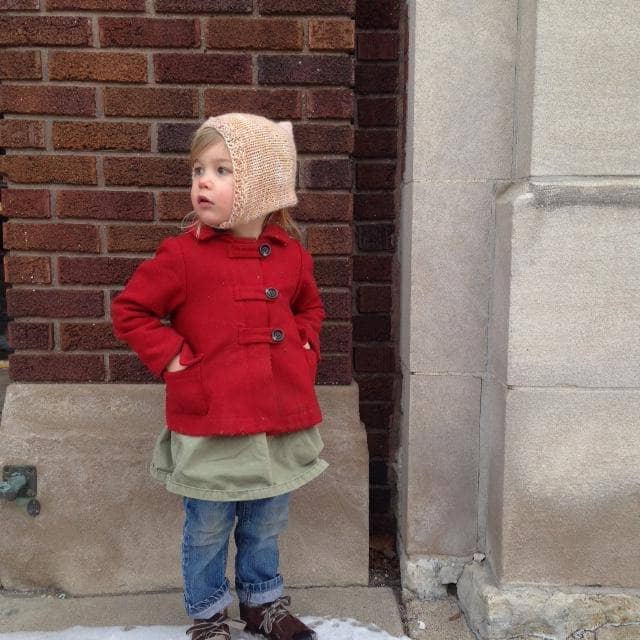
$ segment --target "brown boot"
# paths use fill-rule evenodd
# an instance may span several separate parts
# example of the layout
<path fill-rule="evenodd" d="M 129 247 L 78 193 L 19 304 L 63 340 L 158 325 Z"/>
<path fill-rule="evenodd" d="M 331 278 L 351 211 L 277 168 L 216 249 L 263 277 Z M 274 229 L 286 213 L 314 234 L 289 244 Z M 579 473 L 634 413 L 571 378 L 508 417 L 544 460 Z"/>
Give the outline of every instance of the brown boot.
<path fill-rule="evenodd" d="M 209 618 L 202 619 L 198 618 L 194 618 L 194 624 L 186 630 L 186 634 L 191 634 L 191 640 L 231 640 L 230 626 L 239 629 L 244 629 L 245 625 L 243 621 L 229 618 L 227 614 L 227 607 L 221 612 L 215 614 Z"/>
<path fill-rule="evenodd" d="M 285 608 L 290 605 L 290 596 L 282 596 L 273 602 L 251 607 L 240 602 L 240 616 L 246 623 L 245 630 L 250 633 L 261 635 L 271 640 L 317 640 L 317 634 Z"/>

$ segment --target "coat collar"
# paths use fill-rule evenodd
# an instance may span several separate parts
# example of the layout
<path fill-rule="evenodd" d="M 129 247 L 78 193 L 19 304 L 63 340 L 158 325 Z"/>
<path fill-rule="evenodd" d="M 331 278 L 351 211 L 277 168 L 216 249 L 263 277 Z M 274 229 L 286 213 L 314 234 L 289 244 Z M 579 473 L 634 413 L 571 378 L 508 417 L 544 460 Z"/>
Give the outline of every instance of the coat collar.
<path fill-rule="evenodd" d="M 276 240 L 285 245 L 286 245 L 290 237 L 285 230 L 278 224 L 273 222 L 267 224 L 257 239 L 237 237 L 232 234 L 230 230 L 224 229 L 218 229 L 204 224 L 200 225 L 200 232 L 199 237 L 196 237 L 196 225 L 189 228 L 188 232 L 199 241 L 205 241 L 211 238 L 216 237 L 224 238 L 230 241 L 242 242 L 249 241 L 257 242 L 266 239 Z"/>

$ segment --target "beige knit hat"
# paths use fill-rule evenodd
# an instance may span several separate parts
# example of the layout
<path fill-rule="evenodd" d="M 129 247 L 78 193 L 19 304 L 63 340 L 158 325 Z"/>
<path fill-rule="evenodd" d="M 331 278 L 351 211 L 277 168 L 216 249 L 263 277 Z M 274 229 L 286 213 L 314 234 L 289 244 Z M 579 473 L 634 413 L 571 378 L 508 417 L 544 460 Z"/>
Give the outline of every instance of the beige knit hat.
<path fill-rule="evenodd" d="M 229 220 L 219 224 L 218 228 L 230 228 L 281 208 L 295 206 L 298 201 L 295 191 L 296 169 L 296 150 L 291 123 L 287 121 L 278 123 L 264 117 L 248 113 L 237 113 L 233 112 L 209 118 L 199 127 L 198 131 L 208 127 L 213 128 L 221 134 L 229 151 L 232 161 L 234 177 L 234 192 L 232 210 Z"/>

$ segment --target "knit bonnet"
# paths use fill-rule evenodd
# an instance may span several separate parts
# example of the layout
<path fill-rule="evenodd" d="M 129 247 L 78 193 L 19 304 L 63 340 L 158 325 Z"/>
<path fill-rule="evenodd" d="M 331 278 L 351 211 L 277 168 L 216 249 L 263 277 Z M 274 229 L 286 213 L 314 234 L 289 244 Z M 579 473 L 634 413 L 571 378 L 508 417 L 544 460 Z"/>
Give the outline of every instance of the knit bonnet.
<path fill-rule="evenodd" d="M 291 123 L 287 121 L 278 123 L 256 114 L 234 112 L 208 118 L 199 128 L 197 132 L 208 127 L 215 129 L 222 137 L 229 151 L 233 166 L 234 187 L 232 211 L 229 219 L 216 226 L 219 228 L 229 228 L 242 224 L 279 209 L 296 205 L 298 201 L 295 191 L 296 171 L 296 150 Z"/>

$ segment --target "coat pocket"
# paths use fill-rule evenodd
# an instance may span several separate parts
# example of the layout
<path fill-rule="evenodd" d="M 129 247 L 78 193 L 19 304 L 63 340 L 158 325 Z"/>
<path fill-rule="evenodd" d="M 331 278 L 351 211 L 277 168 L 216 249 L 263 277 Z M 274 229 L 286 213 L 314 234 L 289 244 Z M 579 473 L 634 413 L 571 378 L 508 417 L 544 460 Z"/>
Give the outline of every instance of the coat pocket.
<path fill-rule="evenodd" d="M 314 350 L 312 349 L 307 349 L 303 347 L 304 352 L 305 350 L 305 355 L 310 372 L 312 383 L 315 384 L 316 377 L 317 375 L 318 359 Z"/>
<path fill-rule="evenodd" d="M 208 411 L 208 401 L 202 379 L 202 359 L 205 354 L 199 354 L 189 361 L 189 366 L 185 369 L 173 372 L 165 371 L 164 375 L 166 398 L 166 409 L 167 415 L 174 414 L 186 414 L 205 415 Z"/>

